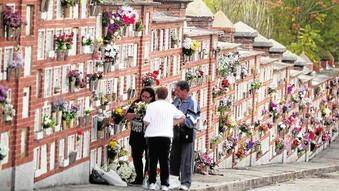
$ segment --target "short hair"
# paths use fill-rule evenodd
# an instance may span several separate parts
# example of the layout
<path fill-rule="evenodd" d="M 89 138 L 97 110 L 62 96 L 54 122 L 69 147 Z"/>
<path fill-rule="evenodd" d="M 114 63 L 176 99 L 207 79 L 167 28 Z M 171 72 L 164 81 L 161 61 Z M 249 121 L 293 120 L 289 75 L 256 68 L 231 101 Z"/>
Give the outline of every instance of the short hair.
<path fill-rule="evenodd" d="M 139 100 L 141 100 L 141 96 L 144 92 L 148 92 L 152 98 L 151 102 L 155 101 L 155 92 L 153 88 L 148 86 L 145 87 L 141 90 Z"/>
<path fill-rule="evenodd" d="M 168 94 L 168 91 L 166 87 L 159 87 L 158 89 L 157 87 L 156 94 L 158 98 L 159 99 L 163 99 L 163 100 L 167 98 Z"/>
<path fill-rule="evenodd" d="M 186 81 L 180 81 L 176 83 L 176 87 L 179 87 L 181 91 L 182 90 L 185 90 L 190 91 L 190 86 L 188 82 Z"/>

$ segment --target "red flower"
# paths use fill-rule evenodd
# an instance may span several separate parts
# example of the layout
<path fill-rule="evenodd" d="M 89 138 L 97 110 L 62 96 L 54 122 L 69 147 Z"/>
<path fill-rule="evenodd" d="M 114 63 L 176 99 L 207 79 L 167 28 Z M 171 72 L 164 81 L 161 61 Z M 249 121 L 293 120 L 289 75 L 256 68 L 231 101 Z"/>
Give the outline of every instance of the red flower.
<path fill-rule="evenodd" d="M 309 133 L 309 138 L 310 140 L 314 140 L 315 138 L 315 134 L 312 132 Z"/>
<path fill-rule="evenodd" d="M 230 85 L 228 80 L 227 79 L 223 79 L 222 82 L 222 87 L 225 88 L 229 86 Z"/>
<path fill-rule="evenodd" d="M 157 79 L 155 79 L 156 84 L 157 86 L 160 85 L 160 81 Z"/>
<path fill-rule="evenodd" d="M 159 74 L 159 71 L 157 70 L 155 71 L 153 71 L 153 73 L 155 76 L 156 78 Z"/>
<path fill-rule="evenodd" d="M 78 135 L 83 135 L 84 133 L 82 129 L 78 129 L 77 132 Z"/>

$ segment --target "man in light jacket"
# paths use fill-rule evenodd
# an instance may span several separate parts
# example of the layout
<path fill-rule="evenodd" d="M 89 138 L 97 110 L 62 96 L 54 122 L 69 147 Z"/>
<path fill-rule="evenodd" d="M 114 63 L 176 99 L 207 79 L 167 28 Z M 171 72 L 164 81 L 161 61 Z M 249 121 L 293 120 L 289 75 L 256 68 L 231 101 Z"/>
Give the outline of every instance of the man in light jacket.
<path fill-rule="evenodd" d="M 174 128 L 174 135 L 170 157 L 170 174 L 175 176 L 179 176 L 181 184 L 180 190 L 187 190 L 190 188 L 192 180 L 194 153 L 194 148 L 195 130 L 197 126 L 198 121 L 200 117 L 200 110 L 199 106 L 197 102 L 193 97 L 189 95 L 190 88 L 187 81 L 179 81 L 176 85 L 175 92 L 176 98 L 173 103 L 174 106 L 180 110 L 185 114 L 185 119 L 179 124 L 179 128 Z"/>
<path fill-rule="evenodd" d="M 150 103 L 147 107 L 145 116 L 143 119 L 146 126 L 145 136 L 146 138 L 149 151 L 149 190 L 157 190 L 156 181 L 156 175 L 157 164 L 159 160 L 160 165 L 160 169 L 161 189 L 165 191 L 169 189 L 169 155 L 171 140 L 173 136 L 173 127 L 178 123 L 183 123 L 185 115 L 173 105 L 165 100 L 168 95 L 168 91 L 166 87 L 161 87 L 156 90 L 156 97 L 157 101 Z"/>

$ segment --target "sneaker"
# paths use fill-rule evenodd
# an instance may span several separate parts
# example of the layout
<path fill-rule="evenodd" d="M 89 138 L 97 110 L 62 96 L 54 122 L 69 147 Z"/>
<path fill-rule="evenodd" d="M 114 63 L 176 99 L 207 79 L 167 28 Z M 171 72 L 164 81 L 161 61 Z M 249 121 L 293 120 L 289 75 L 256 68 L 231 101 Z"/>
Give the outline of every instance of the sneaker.
<path fill-rule="evenodd" d="M 169 191 L 170 190 L 168 186 L 161 186 L 161 190 L 164 191 Z"/>
<path fill-rule="evenodd" d="M 181 185 L 179 189 L 180 190 L 189 190 L 188 186 L 184 185 Z"/>
<path fill-rule="evenodd" d="M 157 187 L 155 183 L 151 183 L 149 186 L 149 190 L 157 190 Z"/>

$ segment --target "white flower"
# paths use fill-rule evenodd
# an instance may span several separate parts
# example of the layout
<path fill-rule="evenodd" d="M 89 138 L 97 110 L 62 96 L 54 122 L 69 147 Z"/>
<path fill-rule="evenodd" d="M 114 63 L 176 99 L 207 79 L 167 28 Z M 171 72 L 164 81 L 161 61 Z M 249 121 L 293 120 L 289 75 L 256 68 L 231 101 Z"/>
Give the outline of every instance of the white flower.
<path fill-rule="evenodd" d="M 191 38 L 185 38 L 183 42 L 183 47 L 186 49 L 191 49 L 193 42 Z"/>

